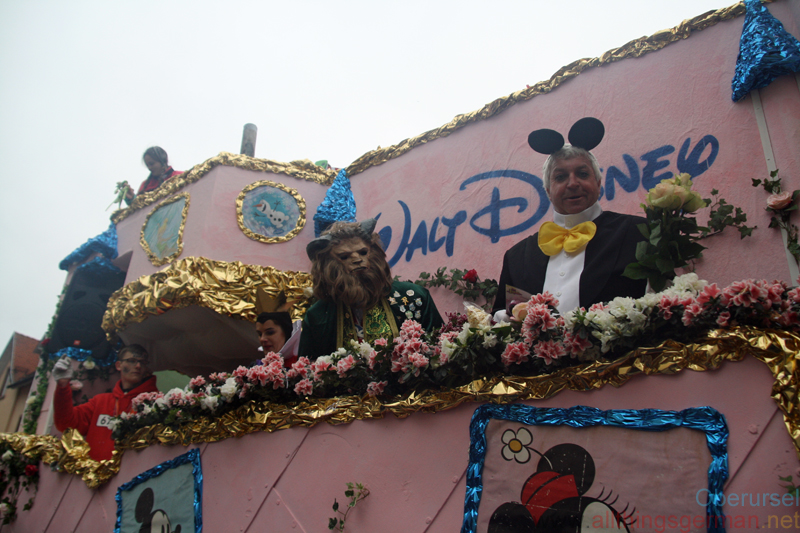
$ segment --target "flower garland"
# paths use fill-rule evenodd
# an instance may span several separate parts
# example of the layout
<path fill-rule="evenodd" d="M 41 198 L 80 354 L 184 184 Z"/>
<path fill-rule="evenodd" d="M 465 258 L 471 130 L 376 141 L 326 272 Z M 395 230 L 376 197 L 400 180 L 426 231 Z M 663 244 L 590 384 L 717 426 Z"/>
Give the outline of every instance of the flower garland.
<path fill-rule="evenodd" d="M 31 497 L 23 507 L 24 511 L 30 510 L 33 504 L 39 481 L 39 457 L 32 458 L 28 455 L 24 455 L 12 449 L 6 442 L 0 445 L 0 516 L 3 525 L 13 522 L 17 516 L 17 503 L 21 490 L 26 489 Z"/>
<path fill-rule="evenodd" d="M 690 274 L 678 277 L 670 289 L 638 298 L 620 298 L 585 309 L 579 308 L 560 316 L 555 307 L 558 301 L 548 293 L 533 296 L 526 304 L 514 306 L 512 322 L 493 323 L 490 314 L 468 303 L 466 315 L 451 315 L 448 323 L 439 331 L 427 334 L 418 322 L 406 320 L 395 339 L 378 338 L 373 344 L 351 341 L 350 346 L 312 361 L 302 356 L 287 370 L 280 354 L 268 353 L 258 366 L 192 378 L 187 388 L 140 395 L 132 401 L 133 413 L 125 413 L 114 421 L 114 438 L 119 439 L 138 429 L 160 423 L 174 428 L 200 417 L 218 417 L 252 401 L 263 400 L 286 404 L 312 397 L 328 398 L 347 395 L 390 397 L 416 390 L 458 387 L 480 378 L 501 375 L 531 376 L 548 374 L 584 361 L 615 358 L 645 343 L 653 346 L 666 339 L 689 341 L 711 329 L 746 325 L 795 331 L 800 330 L 800 290 L 777 281 L 743 280 L 721 289 Z"/>

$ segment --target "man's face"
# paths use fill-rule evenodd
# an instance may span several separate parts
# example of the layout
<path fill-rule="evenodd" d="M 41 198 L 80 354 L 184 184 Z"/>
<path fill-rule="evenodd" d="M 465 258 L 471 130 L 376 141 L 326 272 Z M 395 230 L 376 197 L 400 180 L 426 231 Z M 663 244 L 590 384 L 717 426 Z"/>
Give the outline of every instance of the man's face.
<path fill-rule="evenodd" d="M 332 247 L 331 253 L 335 259 L 342 263 L 345 269 L 351 274 L 368 267 L 370 256 L 370 248 L 368 244 L 361 239 L 351 239 L 338 243 Z"/>
<path fill-rule="evenodd" d="M 148 366 L 148 359 L 130 352 L 125 352 L 120 360 L 116 362 L 116 368 L 120 373 L 120 379 L 122 383 L 122 387 L 126 389 L 130 389 L 138 385 L 147 378 L 150 374 Z"/>
<path fill-rule="evenodd" d="M 554 207 L 555 211 L 561 214 L 576 214 L 592 206 L 599 198 L 600 187 L 590 162 L 586 157 L 576 157 L 568 159 L 556 161 L 551 175 L 549 195 Z"/>
<path fill-rule="evenodd" d="M 262 323 L 256 323 L 256 330 L 260 344 L 263 349 L 264 354 L 271 352 L 278 352 L 284 345 L 286 341 L 285 335 L 281 327 L 276 324 L 273 320 L 267 320 Z"/>

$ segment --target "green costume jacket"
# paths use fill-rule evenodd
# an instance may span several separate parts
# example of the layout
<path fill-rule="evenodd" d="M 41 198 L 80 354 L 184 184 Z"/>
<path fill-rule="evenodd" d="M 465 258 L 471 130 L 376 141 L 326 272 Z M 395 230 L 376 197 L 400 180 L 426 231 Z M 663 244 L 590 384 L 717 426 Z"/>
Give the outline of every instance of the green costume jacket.
<path fill-rule="evenodd" d="M 412 283 L 394 281 L 392 285 L 390 295 L 383 303 L 366 312 L 364 319 L 364 337 L 369 343 L 381 337 L 391 341 L 398 333 L 398 328 L 406 319 L 412 319 L 420 323 L 427 332 L 444 324 L 441 317 L 427 289 Z M 332 301 L 321 300 L 310 306 L 303 319 L 302 330 L 299 348 L 299 356 L 305 356 L 313 359 L 319 356 L 331 354 L 344 345 L 344 341 L 355 337 L 352 314 L 348 307 Z"/>

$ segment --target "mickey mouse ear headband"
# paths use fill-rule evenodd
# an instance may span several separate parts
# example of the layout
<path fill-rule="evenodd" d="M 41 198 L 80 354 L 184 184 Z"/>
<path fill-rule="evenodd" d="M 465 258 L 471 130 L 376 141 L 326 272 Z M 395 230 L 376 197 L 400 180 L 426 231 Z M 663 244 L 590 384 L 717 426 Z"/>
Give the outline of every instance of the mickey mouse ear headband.
<path fill-rule="evenodd" d="M 311 241 L 307 246 L 307 254 L 310 260 L 314 261 L 318 253 L 327 247 L 336 236 L 330 233 L 326 233 Z M 363 234 L 362 237 L 369 240 L 377 224 L 377 219 L 371 218 L 358 223 Z"/>
<path fill-rule="evenodd" d="M 590 151 L 598 145 L 602 141 L 604 134 L 604 125 L 600 120 L 592 117 L 586 117 L 577 121 L 571 128 L 568 135 L 568 138 L 571 145 Z M 539 129 L 530 133 L 528 137 L 528 143 L 533 150 L 540 153 L 548 155 L 552 154 L 560 150 L 565 145 L 563 136 L 559 133 L 550 129 Z"/>

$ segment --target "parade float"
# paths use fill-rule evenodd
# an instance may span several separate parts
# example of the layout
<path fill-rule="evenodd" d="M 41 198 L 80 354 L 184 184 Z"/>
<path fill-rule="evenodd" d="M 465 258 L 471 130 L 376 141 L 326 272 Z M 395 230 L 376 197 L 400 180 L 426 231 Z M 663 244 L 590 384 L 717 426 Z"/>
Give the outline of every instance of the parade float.
<path fill-rule="evenodd" d="M 797 529 L 800 435 L 797 354 L 800 349 L 797 230 L 793 221 L 800 170 L 800 4 L 787 0 L 763 4 L 750 0 L 684 21 L 681 25 L 564 67 L 549 78 L 423 134 L 370 152 L 340 171 L 304 161 L 285 163 L 222 152 L 114 213 L 109 230 L 83 244 L 60 264 L 68 275 L 29 398 L 23 432 L 2 435 L 5 529 L 9 531 L 229 531 L 321 531 L 340 526 L 346 509 L 347 531 L 488 531 L 489 523 L 526 524 L 522 530 L 691 531 Z M 605 210 L 646 215 L 654 223 L 690 219 L 714 236 L 688 242 L 705 246 L 701 259 L 667 264 L 653 230 L 639 265 L 652 281 L 672 279 L 661 291 L 558 316 L 550 295 L 533 296 L 516 324 L 493 323 L 482 309 L 505 251 L 547 221 L 550 207 L 539 173 L 544 157 L 528 149 L 527 136 L 534 128 L 566 129 L 586 115 L 606 123 L 606 139 L 594 151 L 604 171 L 600 203 Z M 274 355 L 253 371 L 258 345 L 253 326 L 260 298 L 285 294 L 297 319 L 307 309 L 310 279 L 305 247 L 326 222 L 374 217 L 395 276 L 430 284 L 440 311 L 455 314 L 439 335 L 427 336 L 410 320 L 395 339 L 352 346 L 314 362 L 302 360 L 288 371 Z M 110 369 L 118 342 L 144 344 L 154 370 L 176 370 L 193 378 L 187 386 L 137 399 L 135 414 L 116 420 L 117 451 L 110 461 L 92 461 L 78 433 L 54 431 L 50 409 L 54 384 L 47 374 L 55 359 L 68 354 L 98 393 L 116 380 Z M 695 197 L 710 198 L 714 205 L 686 207 Z M 740 227 L 715 232 L 715 224 Z"/>

